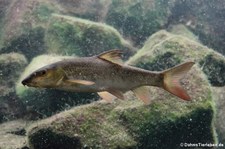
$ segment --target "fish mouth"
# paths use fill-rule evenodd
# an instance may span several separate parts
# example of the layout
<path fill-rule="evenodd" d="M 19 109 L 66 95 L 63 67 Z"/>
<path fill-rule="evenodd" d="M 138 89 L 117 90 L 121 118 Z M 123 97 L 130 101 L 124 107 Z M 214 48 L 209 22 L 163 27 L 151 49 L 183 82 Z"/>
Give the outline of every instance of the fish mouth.
<path fill-rule="evenodd" d="M 31 83 L 28 79 L 28 82 L 26 79 L 21 82 L 23 85 L 23 86 L 27 87 L 31 87 L 40 88 L 40 85 L 36 82 L 32 81 Z"/>
<path fill-rule="evenodd" d="M 21 82 L 24 86 L 28 86 L 28 83 L 26 79 Z"/>
<path fill-rule="evenodd" d="M 36 86 L 32 83 L 31 83 L 29 79 L 24 79 L 21 83 L 24 85 L 22 86 L 27 86 L 29 87 Z"/>

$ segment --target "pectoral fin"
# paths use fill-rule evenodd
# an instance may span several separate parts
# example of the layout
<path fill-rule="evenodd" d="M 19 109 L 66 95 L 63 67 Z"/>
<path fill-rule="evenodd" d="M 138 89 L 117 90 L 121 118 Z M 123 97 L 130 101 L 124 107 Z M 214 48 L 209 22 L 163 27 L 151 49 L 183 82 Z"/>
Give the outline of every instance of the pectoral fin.
<path fill-rule="evenodd" d="M 65 77 L 62 77 L 57 81 L 56 86 L 57 86 L 61 84 L 64 78 Z"/>
<path fill-rule="evenodd" d="M 67 82 L 74 84 L 87 85 L 91 85 L 96 84 L 94 82 L 85 80 L 67 80 Z"/>
<path fill-rule="evenodd" d="M 112 103 L 113 100 L 117 98 L 116 97 L 108 92 L 106 91 L 102 91 L 104 92 L 98 92 L 98 94 L 102 99 L 107 101 L 108 102 Z"/>
<path fill-rule="evenodd" d="M 148 88 L 143 86 L 144 87 L 139 87 L 135 89 L 132 90 L 136 96 L 137 97 L 141 100 L 147 105 L 149 105 L 151 102 L 150 98 L 150 94 Z"/>

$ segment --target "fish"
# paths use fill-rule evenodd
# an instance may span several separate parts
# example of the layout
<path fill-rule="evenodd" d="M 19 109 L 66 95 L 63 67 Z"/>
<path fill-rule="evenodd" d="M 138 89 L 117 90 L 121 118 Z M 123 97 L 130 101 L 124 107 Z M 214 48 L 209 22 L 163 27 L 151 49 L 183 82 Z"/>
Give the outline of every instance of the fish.
<path fill-rule="evenodd" d="M 24 86 L 40 88 L 50 88 L 68 91 L 77 92 L 97 92 L 100 97 L 108 102 L 112 102 L 115 98 L 125 99 L 124 93 L 128 91 L 132 91 L 136 96 L 136 97 L 144 102 L 144 104 L 149 105 L 151 102 L 151 96 L 147 86 L 154 86 L 159 87 L 186 101 L 191 100 L 190 96 L 187 93 L 182 87 L 180 81 L 184 76 L 191 68 L 195 63 L 191 61 L 180 64 L 176 66 L 163 71 L 151 71 L 124 64 L 122 58 L 123 51 L 115 49 L 101 53 L 101 54 L 89 57 L 84 57 L 68 59 L 63 60 L 50 64 L 39 69 L 35 71 L 29 75 L 21 82 Z"/>

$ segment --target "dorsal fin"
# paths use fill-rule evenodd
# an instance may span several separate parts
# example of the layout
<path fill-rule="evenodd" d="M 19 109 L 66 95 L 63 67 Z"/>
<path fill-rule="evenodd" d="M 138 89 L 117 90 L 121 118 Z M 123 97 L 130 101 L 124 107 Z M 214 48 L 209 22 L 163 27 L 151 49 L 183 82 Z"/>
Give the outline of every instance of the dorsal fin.
<path fill-rule="evenodd" d="M 122 51 L 120 50 L 115 50 L 117 49 L 113 50 L 112 50 L 104 52 L 97 56 L 99 58 L 107 61 L 110 62 L 121 65 L 123 64 L 122 57 Z"/>

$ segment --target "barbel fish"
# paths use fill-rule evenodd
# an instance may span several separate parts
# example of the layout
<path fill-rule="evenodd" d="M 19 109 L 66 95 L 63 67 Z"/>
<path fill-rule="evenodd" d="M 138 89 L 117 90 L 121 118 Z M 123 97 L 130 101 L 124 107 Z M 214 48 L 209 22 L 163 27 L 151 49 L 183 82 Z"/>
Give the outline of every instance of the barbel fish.
<path fill-rule="evenodd" d="M 183 63 L 172 68 L 162 71 L 157 72 L 155 71 L 150 71 L 135 67 L 123 64 L 121 57 L 123 52 L 119 50 L 110 50 L 99 55 L 90 57 L 86 57 L 63 60 L 43 67 L 35 71 L 22 81 L 22 84 L 31 87 L 47 88 L 51 88 L 69 91 L 80 92 L 97 92 L 102 99 L 109 101 L 111 101 L 115 98 L 124 99 L 124 93 L 128 91 L 133 91 L 136 96 L 146 104 L 150 104 L 150 94 L 146 86 L 154 86 L 162 88 L 184 100 L 190 100 L 190 97 L 182 87 L 180 83 L 180 79 L 187 73 L 194 64 L 194 62 L 189 62 Z"/>

